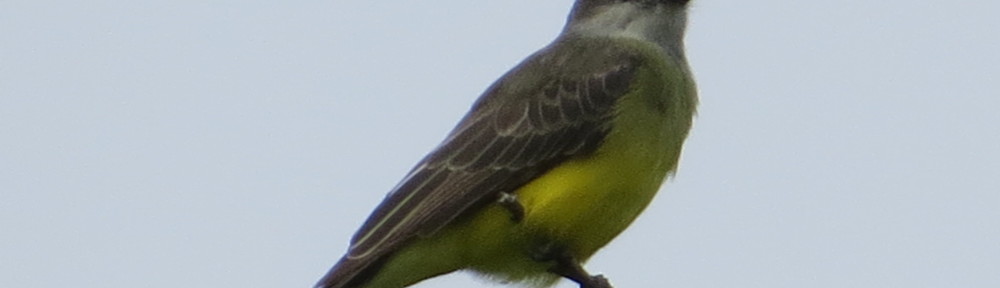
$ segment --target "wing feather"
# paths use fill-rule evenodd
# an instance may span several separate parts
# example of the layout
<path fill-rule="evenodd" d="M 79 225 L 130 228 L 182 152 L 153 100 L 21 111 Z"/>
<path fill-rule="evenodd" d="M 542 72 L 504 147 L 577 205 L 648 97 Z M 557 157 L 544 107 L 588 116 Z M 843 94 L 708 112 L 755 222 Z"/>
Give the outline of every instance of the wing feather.
<path fill-rule="evenodd" d="M 442 144 L 420 162 L 372 213 L 352 239 L 349 251 L 319 283 L 318 287 L 340 287 L 362 283 L 373 274 L 384 258 L 415 237 L 429 236 L 475 206 L 491 201 L 501 192 L 511 192 L 568 158 L 592 153 L 600 144 L 611 127 L 617 101 L 627 93 L 638 66 L 637 58 L 620 53 L 624 57 L 589 66 L 591 71 L 577 71 L 566 67 L 566 63 L 608 58 L 569 54 L 560 56 L 542 51 L 517 67 L 488 89 Z M 547 82 L 524 81 L 525 75 L 534 75 L 536 79 L 552 79 Z"/>

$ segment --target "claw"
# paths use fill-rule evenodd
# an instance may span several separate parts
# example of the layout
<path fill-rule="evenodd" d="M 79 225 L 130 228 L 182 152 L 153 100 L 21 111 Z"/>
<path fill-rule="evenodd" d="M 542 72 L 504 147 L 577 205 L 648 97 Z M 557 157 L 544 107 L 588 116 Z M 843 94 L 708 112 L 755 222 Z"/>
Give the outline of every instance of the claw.
<path fill-rule="evenodd" d="M 504 192 L 500 192 L 499 197 L 497 201 L 500 206 L 505 208 L 512 213 L 511 220 L 517 223 L 521 222 L 523 220 L 525 212 L 524 207 L 519 203 L 515 194 L 511 193 Z"/>
<path fill-rule="evenodd" d="M 562 249 L 552 249 L 552 246 L 547 246 L 542 253 L 548 255 L 545 257 L 537 257 L 538 261 L 542 259 L 554 260 L 555 264 L 548 271 L 573 281 L 580 285 L 579 288 L 613 288 L 607 279 L 602 275 L 592 275 L 587 272 L 574 257 Z"/>

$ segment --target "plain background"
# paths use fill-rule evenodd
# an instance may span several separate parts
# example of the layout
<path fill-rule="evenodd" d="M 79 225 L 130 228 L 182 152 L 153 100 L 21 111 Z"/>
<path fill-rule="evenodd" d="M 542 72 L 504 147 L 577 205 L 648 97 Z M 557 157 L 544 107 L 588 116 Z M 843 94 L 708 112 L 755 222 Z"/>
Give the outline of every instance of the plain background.
<path fill-rule="evenodd" d="M 439 142 L 487 84 L 559 33 L 572 0 L 449 1 L 0 1 L 0 287 L 310 287 L 345 250 L 349 237 L 386 193 L 415 162 Z M 619 287 L 1000 287 L 1000 64 L 999 1 L 723 1 L 701 0 L 693 4 L 687 46 L 703 100 L 678 173 L 634 226 L 590 261 L 589 270 L 606 274 Z M 492 287 L 461 272 L 429 281 L 417 287 Z"/>

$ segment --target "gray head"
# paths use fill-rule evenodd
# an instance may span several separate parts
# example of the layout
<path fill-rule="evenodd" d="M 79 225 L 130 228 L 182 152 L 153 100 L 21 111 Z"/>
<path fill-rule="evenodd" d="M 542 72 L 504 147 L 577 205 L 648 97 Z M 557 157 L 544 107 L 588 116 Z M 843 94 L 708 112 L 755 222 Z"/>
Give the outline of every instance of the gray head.
<path fill-rule="evenodd" d="M 687 20 L 687 9 L 689 0 L 577 0 L 571 12 L 566 26 L 563 32 L 564 36 L 620 36 L 637 38 L 657 43 L 664 47 L 676 46 L 682 43 Z"/>

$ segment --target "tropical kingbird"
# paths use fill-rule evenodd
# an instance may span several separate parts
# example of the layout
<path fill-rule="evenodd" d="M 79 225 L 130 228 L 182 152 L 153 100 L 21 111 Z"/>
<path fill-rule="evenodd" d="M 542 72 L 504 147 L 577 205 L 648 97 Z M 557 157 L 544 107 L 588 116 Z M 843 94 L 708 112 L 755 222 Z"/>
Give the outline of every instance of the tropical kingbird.
<path fill-rule="evenodd" d="M 691 126 L 697 103 L 696 89 L 683 50 L 688 0 L 577 0 L 564 29 L 554 41 L 519 64 L 489 87 L 443 142 L 415 166 L 374 211 L 351 240 L 349 250 L 316 286 L 324 288 L 368 287 L 373 288 L 405 287 L 435 276 L 459 270 L 470 270 L 494 280 L 549 287 L 562 276 L 588 288 L 610 288 L 604 276 L 588 274 L 580 265 L 621 232 L 645 209 L 667 176 L 675 171 L 684 141 Z"/>

